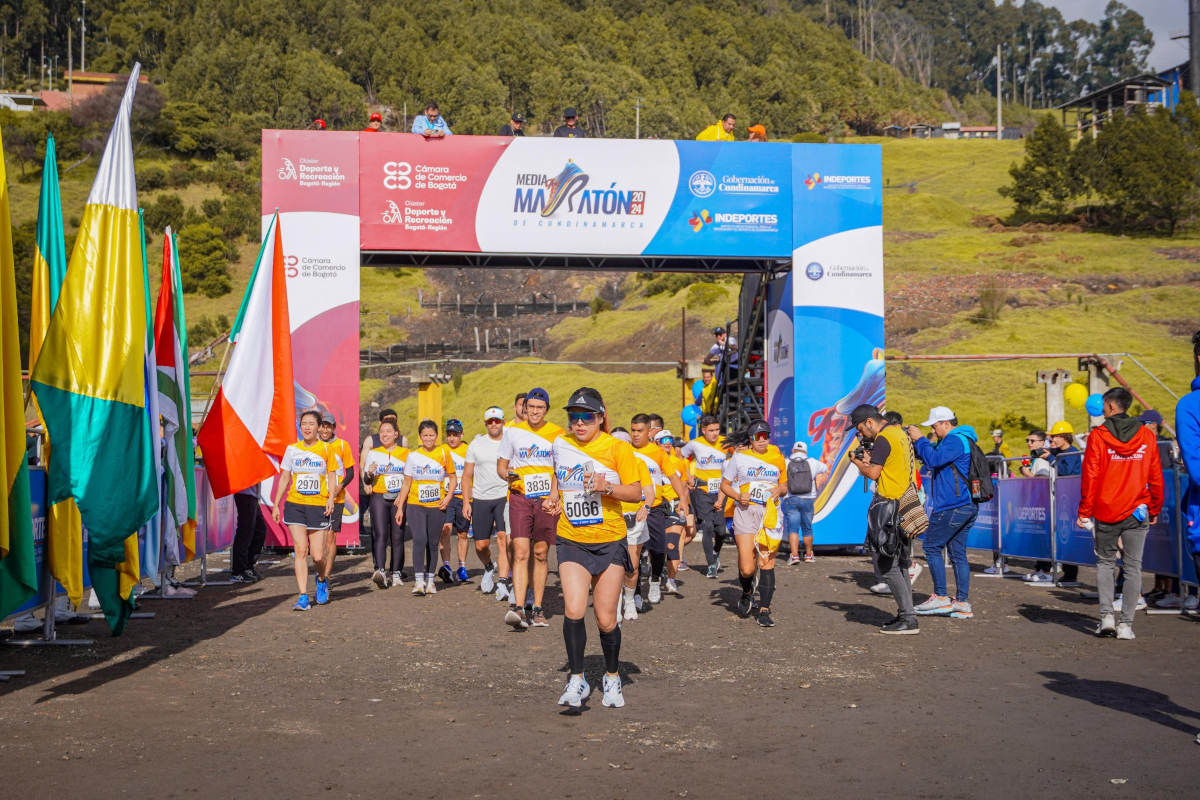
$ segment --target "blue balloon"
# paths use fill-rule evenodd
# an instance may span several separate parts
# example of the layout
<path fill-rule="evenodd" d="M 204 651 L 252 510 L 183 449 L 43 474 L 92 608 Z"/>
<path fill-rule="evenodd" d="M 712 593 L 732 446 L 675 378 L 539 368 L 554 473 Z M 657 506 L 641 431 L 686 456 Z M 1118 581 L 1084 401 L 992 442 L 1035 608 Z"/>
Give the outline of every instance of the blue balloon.
<path fill-rule="evenodd" d="M 703 380 L 698 379 L 692 385 L 691 389 L 694 399 L 698 402 L 700 401 L 704 388 Z"/>
<path fill-rule="evenodd" d="M 681 418 L 684 423 L 689 426 L 695 425 L 702 414 L 701 409 L 696 405 L 690 405 L 683 408 L 681 412 Z"/>
<path fill-rule="evenodd" d="M 1103 416 L 1103 395 L 1098 393 L 1089 396 L 1086 401 L 1085 406 L 1088 415 L 1092 417 L 1099 417 Z"/>

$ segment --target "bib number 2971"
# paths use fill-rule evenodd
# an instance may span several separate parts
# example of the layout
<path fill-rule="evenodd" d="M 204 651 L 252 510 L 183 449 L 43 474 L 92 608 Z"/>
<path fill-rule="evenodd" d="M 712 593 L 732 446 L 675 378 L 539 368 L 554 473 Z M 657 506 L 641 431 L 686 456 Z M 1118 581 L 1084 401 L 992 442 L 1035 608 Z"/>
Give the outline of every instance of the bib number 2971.
<path fill-rule="evenodd" d="M 384 484 L 385 492 L 391 494 L 399 492 L 403 485 L 404 476 L 401 474 L 389 474 L 384 476 Z"/>
<path fill-rule="evenodd" d="M 551 486 L 551 475 L 548 473 L 529 474 L 523 477 L 523 486 L 525 498 L 534 499 L 545 497 L 549 495 Z"/>

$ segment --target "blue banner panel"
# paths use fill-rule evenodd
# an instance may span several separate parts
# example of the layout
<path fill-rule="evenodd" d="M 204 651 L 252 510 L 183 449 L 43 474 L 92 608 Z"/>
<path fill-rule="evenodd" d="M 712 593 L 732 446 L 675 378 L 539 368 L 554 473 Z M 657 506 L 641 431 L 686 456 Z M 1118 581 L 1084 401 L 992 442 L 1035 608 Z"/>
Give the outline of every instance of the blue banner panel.
<path fill-rule="evenodd" d="M 975 522 L 968 534 L 966 547 L 970 549 L 993 551 L 999 551 L 998 541 L 999 523 L 999 504 L 997 494 L 994 487 L 993 499 L 986 503 L 978 504 L 978 514 Z"/>
<path fill-rule="evenodd" d="M 787 258 L 792 253 L 792 151 L 795 145 L 780 143 L 721 143 L 680 141 L 675 143 L 679 159 L 679 176 L 674 198 L 657 232 L 643 252 L 654 255 L 687 254 L 701 256 L 772 257 Z"/>
<path fill-rule="evenodd" d="M 1007 556 L 1044 560 L 1051 559 L 1050 482 L 1048 478 L 1035 477 L 1031 478 L 1014 478 L 1000 481 L 997 497 L 1002 514 L 1001 523 L 1001 553 Z"/>
<path fill-rule="evenodd" d="M 1081 478 L 1077 476 L 1056 478 L 1055 532 L 1057 539 L 1057 549 L 1056 556 L 1058 561 L 1079 565 L 1094 566 L 1096 562 L 1092 530 L 1079 527 L 1076 523 L 1081 495 Z"/>
<path fill-rule="evenodd" d="M 1147 536 L 1143 553 L 1142 566 L 1143 572 L 1174 576 L 1179 576 L 1179 544 L 1175 522 L 1175 472 L 1172 468 L 1163 472 L 1164 488 L 1163 508 L 1157 523 L 1150 526 Z"/>
<path fill-rule="evenodd" d="M 793 327 L 792 290 L 793 273 L 789 272 L 783 277 L 768 283 L 768 303 L 766 357 L 766 418 L 772 428 L 772 441 L 786 453 L 790 453 L 792 444 L 796 441 L 799 428 L 796 424 L 794 400 L 794 349 L 795 343 Z"/>
<path fill-rule="evenodd" d="M 793 208 L 793 249 L 845 231 L 882 225 L 882 168 L 881 149 L 879 145 L 856 145 L 799 144 L 792 146 L 793 173 L 792 182 Z M 796 270 L 802 270 L 804 265 L 797 261 Z"/>

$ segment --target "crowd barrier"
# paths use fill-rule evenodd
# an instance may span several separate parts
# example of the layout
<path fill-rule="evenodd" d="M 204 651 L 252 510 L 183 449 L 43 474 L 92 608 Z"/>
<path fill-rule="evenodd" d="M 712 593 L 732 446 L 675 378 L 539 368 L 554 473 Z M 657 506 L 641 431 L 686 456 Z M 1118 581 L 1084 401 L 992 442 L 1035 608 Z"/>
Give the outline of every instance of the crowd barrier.
<path fill-rule="evenodd" d="M 995 552 L 1004 557 L 1030 559 L 1094 567 L 1096 563 L 1092 532 L 1076 525 L 1081 492 L 1081 476 L 1060 477 L 1052 473 L 1048 477 L 993 477 L 995 490 L 993 500 L 979 505 L 979 515 L 967 538 L 967 549 Z M 1156 524 L 1150 526 L 1143 555 L 1143 572 L 1179 578 L 1184 583 L 1197 585 L 1197 576 L 1184 538 L 1180 499 L 1188 487 L 1189 475 L 1176 469 L 1163 470 L 1164 488 L 1163 509 Z"/>

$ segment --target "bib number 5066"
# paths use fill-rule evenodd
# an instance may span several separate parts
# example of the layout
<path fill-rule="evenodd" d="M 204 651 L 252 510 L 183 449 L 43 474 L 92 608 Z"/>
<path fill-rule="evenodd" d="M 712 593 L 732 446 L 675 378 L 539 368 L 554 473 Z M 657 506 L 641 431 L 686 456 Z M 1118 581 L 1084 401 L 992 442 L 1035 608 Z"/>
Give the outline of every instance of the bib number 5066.
<path fill-rule="evenodd" d="M 600 498 L 593 494 L 580 494 L 578 495 L 564 498 L 563 511 L 573 525 L 582 525 L 597 524 L 603 521 Z"/>

